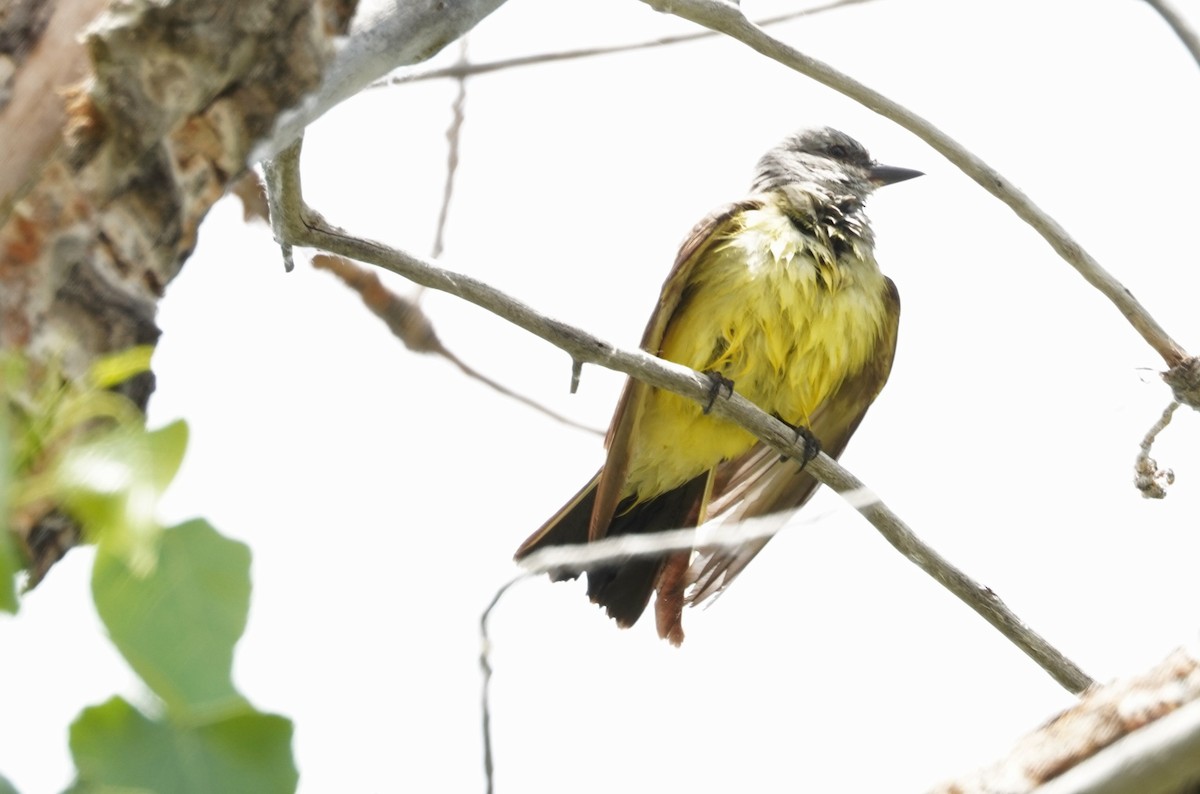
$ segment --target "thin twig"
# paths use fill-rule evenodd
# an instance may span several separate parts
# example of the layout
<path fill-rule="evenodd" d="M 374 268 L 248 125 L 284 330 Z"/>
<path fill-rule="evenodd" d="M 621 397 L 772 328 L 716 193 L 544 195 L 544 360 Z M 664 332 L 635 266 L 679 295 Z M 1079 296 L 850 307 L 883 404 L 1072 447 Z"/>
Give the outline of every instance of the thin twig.
<path fill-rule="evenodd" d="M 724 0 L 642 0 L 658 10 L 679 16 L 738 40 L 764 55 L 845 95 L 912 132 L 1009 207 L 1047 241 L 1055 251 L 1116 306 L 1132 326 L 1163 359 L 1169 367 L 1174 368 L 1187 362 L 1191 357 L 1158 323 L 1123 284 L 1109 273 L 1054 220 L 1000 174 L 924 118 L 885 96 L 829 66 L 772 37 L 745 17 L 738 6 Z"/>
<path fill-rule="evenodd" d="M 489 619 L 503 597 L 515 584 L 536 574 L 563 570 L 578 571 L 593 565 L 626 560 L 632 557 L 657 555 L 668 551 L 687 550 L 698 547 L 736 546 L 753 539 L 772 536 L 779 531 L 778 523 L 768 518 L 750 518 L 735 526 L 712 529 L 705 527 L 655 532 L 647 535 L 620 535 L 589 543 L 547 547 L 521 560 L 520 564 L 525 571 L 496 590 L 480 618 L 480 666 L 482 673 L 482 725 L 486 792 L 492 794 L 494 785 L 494 771 L 491 736 L 490 684 L 492 675 Z M 842 494 L 853 504 L 855 495 Z M 867 499 L 873 499 L 869 492 L 859 495 Z"/>
<path fill-rule="evenodd" d="M 605 564 L 646 556 L 657 556 L 673 551 L 683 551 L 698 548 L 733 548 L 751 541 L 775 536 L 783 529 L 775 516 L 744 518 L 733 524 L 726 524 L 719 519 L 700 526 L 644 533 L 617 535 L 585 543 L 545 547 L 519 560 L 519 565 L 530 574 L 545 573 L 577 572 Z M 841 491 L 840 496 L 855 510 L 878 502 L 878 497 L 868 489 Z"/>
<path fill-rule="evenodd" d="M 434 242 L 431 253 L 431 259 L 439 260 L 444 250 L 444 235 L 459 162 L 459 151 L 462 127 L 465 119 L 466 81 L 465 75 L 459 75 L 457 79 L 457 92 L 451 106 L 452 118 L 446 132 L 448 145 L 447 168 L 442 201 L 437 222 Z M 467 65 L 467 39 L 465 36 L 460 42 L 458 65 Z"/>
<path fill-rule="evenodd" d="M 480 382 L 502 395 L 522 404 L 562 424 L 590 434 L 601 438 L 605 435 L 605 431 L 574 420 L 551 409 L 526 396 L 512 390 L 500 383 L 477 371 L 458 358 L 455 354 L 447 350 L 443 354 L 445 358 L 456 366 L 463 374 Z"/>
<path fill-rule="evenodd" d="M 451 66 L 422 70 L 415 70 L 386 77 L 371 84 L 370 88 L 376 88 L 422 81 L 450 78 L 461 78 L 527 66 L 629 52 L 668 46 L 716 37 L 718 33 L 709 31 L 667 36 L 629 44 L 600 46 L 522 56 L 485 62 L 471 63 L 460 60 Z M 871 2 L 875 0 L 836 0 L 825 4 L 761 19 L 756 22 L 761 28 L 843 7 Z"/>
<path fill-rule="evenodd" d="M 493 669 L 490 662 L 491 644 L 489 633 L 489 622 L 492 612 L 506 593 L 517 583 L 528 577 L 528 573 L 514 578 L 503 585 L 496 591 L 480 618 L 480 653 L 479 660 L 482 676 L 481 701 L 481 722 L 483 745 L 483 757 L 487 794 L 494 794 L 494 762 L 492 746 L 490 697 L 490 686 Z"/>
<path fill-rule="evenodd" d="M 752 517 L 732 526 L 705 526 L 663 531 L 646 534 L 619 535 L 588 543 L 546 547 L 524 558 L 519 562 L 525 573 L 507 582 L 496 591 L 481 617 L 480 625 L 482 649 L 480 657 L 483 695 L 482 718 L 485 774 L 488 794 L 493 792 L 493 769 L 490 726 L 490 682 L 493 670 L 490 661 L 489 618 L 501 599 L 516 583 L 540 573 L 575 572 L 600 564 L 625 561 L 633 557 L 654 556 L 673 551 L 689 551 L 694 548 L 735 547 L 749 541 L 777 535 L 780 529 L 779 523 L 770 517 Z M 841 494 L 851 505 L 876 501 L 874 494 L 865 490 L 857 493 L 847 492 Z"/>
<path fill-rule="evenodd" d="M 709 377 L 642 351 L 624 350 L 565 323 L 550 318 L 490 286 L 467 275 L 447 271 L 418 256 L 348 234 L 325 223 L 319 215 L 303 204 L 299 178 L 299 144 L 282 152 L 265 170 L 272 195 L 272 215 L 287 213 L 275 221 L 274 228 L 281 243 L 315 247 L 387 269 L 420 284 L 461 297 L 565 350 L 574 360 L 598 364 L 709 406 L 710 412 L 747 430 L 787 458 L 804 459 L 804 446 L 791 427 L 770 416 L 735 391 L 713 404 Z M 1077 693 L 1091 684 L 1091 679 L 1046 640 L 1026 626 L 991 590 L 978 584 L 921 541 L 891 509 L 877 499 L 855 506 L 894 547 L 992 624 L 1068 690 Z M 808 464 L 808 470 L 820 481 L 840 493 L 865 491 L 865 485 L 822 452 Z M 283 194 L 276 191 L 287 184 L 293 189 Z"/>
<path fill-rule="evenodd" d="M 471 367 L 445 346 L 438 336 L 431 320 L 418 303 L 385 287 L 375 272 L 364 269 L 344 257 L 320 254 L 312 258 L 313 267 L 320 270 L 328 270 L 359 294 L 364 304 L 387 325 L 394 335 L 411 351 L 440 356 L 455 366 L 465 375 L 480 382 L 504 396 L 514 400 L 560 423 L 602 437 L 603 431 L 571 419 L 528 397 L 512 390 Z"/>
<path fill-rule="evenodd" d="M 1200 36 L 1189 26 L 1184 18 L 1172 5 L 1168 0 L 1146 0 L 1147 4 L 1151 6 L 1169 25 L 1190 53 L 1195 61 L 1200 65 Z"/>

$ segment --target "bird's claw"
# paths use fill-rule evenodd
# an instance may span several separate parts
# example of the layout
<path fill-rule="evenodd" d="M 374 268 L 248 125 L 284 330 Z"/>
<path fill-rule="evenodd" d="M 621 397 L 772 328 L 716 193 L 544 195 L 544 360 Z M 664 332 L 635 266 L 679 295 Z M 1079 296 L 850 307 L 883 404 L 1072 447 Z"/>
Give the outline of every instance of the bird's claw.
<path fill-rule="evenodd" d="M 821 451 L 821 447 L 820 442 L 814 434 L 805 425 L 794 425 L 784 422 L 792 428 L 795 433 L 795 440 L 804 442 L 803 456 L 800 462 L 800 469 L 803 470 L 811 460 L 815 458 Z M 780 455 L 780 462 L 788 460 L 790 456 L 784 455 Z"/>
<path fill-rule="evenodd" d="M 709 414 L 717 398 L 720 394 L 722 390 L 726 390 L 726 397 L 731 398 L 733 394 L 734 382 L 715 371 L 710 370 L 703 372 L 710 380 L 708 400 L 703 409 L 703 414 Z"/>

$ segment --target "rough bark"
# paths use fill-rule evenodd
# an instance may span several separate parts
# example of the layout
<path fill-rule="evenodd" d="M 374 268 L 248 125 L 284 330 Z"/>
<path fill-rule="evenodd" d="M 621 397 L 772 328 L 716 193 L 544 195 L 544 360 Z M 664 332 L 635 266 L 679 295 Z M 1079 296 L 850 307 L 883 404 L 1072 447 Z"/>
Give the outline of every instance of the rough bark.
<path fill-rule="evenodd" d="M 1018 741 L 1008 756 L 992 765 L 932 789 L 927 794 L 1021 794 L 1028 792 L 1066 794 L 1136 792 L 1140 794 L 1194 794 L 1200 790 L 1200 759 L 1195 752 L 1196 715 L 1189 713 L 1181 729 L 1151 736 L 1151 729 L 1167 722 L 1166 718 L 1190 712 L 1200 696 L 1200 658 L 1195 647 L 1177 649 L 1158 665 L 1142 674 L 1088 689 L 1077 703 Z M 1129 743 L 1142 736 L 1141 744 Z"/>
<path fill-rule="evenodd" d="M 0 13 L 0 207 L 0 348 L 20 351 L 35 363 L 53 361 L 67 377 L 81 377 L 99 355 L 157 340 L 156 305 L 195 245 L 199 223 L 233 180 L 245 171 L 249 150 L 269 133 L 278 115 L 317 87 L 332 51 L 331 42 L 352 9 L 304 0 L 201 0 L 113 3 L 96 0 L 21 0 Z M 71 523 L 55 512 L 15 528 L 27 544 L 35 580 L 78 539 Z M 154 385 L 149 374 L 127 384 L 125 392 L 143 407 Z"/>

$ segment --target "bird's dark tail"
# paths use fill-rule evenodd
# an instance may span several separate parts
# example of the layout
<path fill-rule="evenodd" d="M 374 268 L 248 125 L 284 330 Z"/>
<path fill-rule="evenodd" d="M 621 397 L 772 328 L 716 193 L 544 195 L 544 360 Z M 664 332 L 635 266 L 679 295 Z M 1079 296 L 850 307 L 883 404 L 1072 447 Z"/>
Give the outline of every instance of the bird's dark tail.
<path fill-rule="evenodd" d="M 585 572 L 588 580 L 588 595 L 592 602 L 604 607 L 623 629 L 632 626 L 645 610 L 671 554 L 667 554 L 640 556 L 580 569 L 564 569 L 550 574 L 555 581 L 572 579 Z M 628 497 L 620 503 L 605 535 L 611 537 L 624 534 L 643 533 L 694 527 L 698 525 L 706 495 L 709 476 L 707 472 L 677 488 L 646 501 L 634 504 L 634 497 Z M 598 475 L 566 505 L 522 544 L 514 556 L 519 560 L 545 547 L 587 543 Z M 682 634 L 672 627 L 670 638 L 677 643 Z M 659 632 L 665 637 L 663 621 L 660 615 Z"/>

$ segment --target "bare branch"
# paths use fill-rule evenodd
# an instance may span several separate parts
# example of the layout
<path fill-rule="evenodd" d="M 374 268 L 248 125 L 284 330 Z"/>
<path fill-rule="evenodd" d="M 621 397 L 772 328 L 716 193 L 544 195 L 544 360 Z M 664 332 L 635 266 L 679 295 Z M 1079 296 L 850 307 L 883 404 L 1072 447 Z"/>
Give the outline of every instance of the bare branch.
<path fill-rule="evenodd" d="M 641 351 L 626 351 L 558 320 L 554 320 L 474 278 L 442 269 L 415 255 L 350 235 L 325 224 L 318 214 L 305 206 L 299 188 L 299 145 L 294 145 L 268 164 L 266 171 L 272 198 L 273 227 L 281 244 L 315 247 L 387 269 L 424 286 L 448 292 L 473 303 L 561 348 L 575 360 L 605 366 L 706 405 L 712 401 L 710 380 L 705 375 Z M 1081 692 L 1092 680 L 1041 636 L 1027 627 L 991 590 L 975 582 L 924 543 L 881 501 L 874 499 L 856 507 L 901 553 L 971 607 L 1026 653 L 1068 691 Z M 727 399 L 717 399 L 710 412 L 747 430 L 785 456 L 801 460 L 805 452 L 792 427 L 768 415 L 734 391 Z M 866 490 L 864 484 L 823 453 L 808 463 L 808 470 L 819 480 L 841 494 Z M 285 184 L 295 188 L 287 193 L 278 192 Z"/>
<path fill-rule="evenodd" d="M 1187 23 L 1183 17 L 1168 0 L 1145 0 L 1166 21 L 1196 61 L 1200 66 L 1200 37 Z"/>
<path fill-rule="evenodd" d="M 564 61 L 650 49 L 713 38 L 721 34 L 713 31 L 702 31 L 685 34 L 666 36 L 640 42 L 618 45 L 601 46 L 554 52 L 541 53 L 486 62 L 472 63 L 461 60 L 451 66 L 396 74 L 372 83 L 371 88 L 448 78 L 457 79 L 538 64 Z M 761 19 L 755 22 L 762 28 L 840 8 L 870 2 L 874 0 L 834 0 L 821 5 Z"/>
<path fill-rule="evenodd" d="M 1172 369 L 1187 362 L 1191 357 L 1160 325 L 1120 282 L 1108 272 L 1054 220 L 1000 174 L 924 118 L 883 95 L 829 66 L 772 37 L 745 17 L 737 5 L 723 0 L 642 0 L 656 9 L 685 18 L 738 40 L 764 55 L 845 95 L 914 133 L 989 192 L 1005 203 L 1048 242 L 1055 251 L 1116 306 L 1134 328 Z"/>

